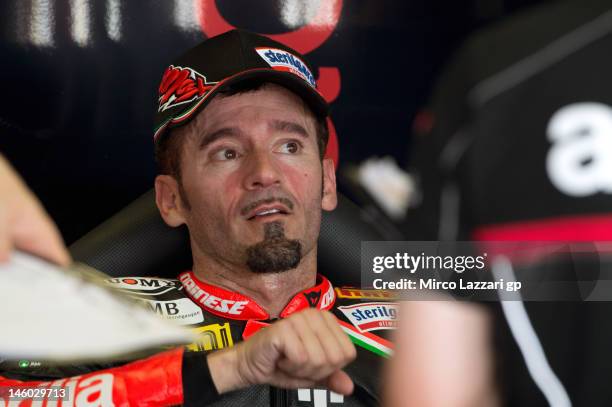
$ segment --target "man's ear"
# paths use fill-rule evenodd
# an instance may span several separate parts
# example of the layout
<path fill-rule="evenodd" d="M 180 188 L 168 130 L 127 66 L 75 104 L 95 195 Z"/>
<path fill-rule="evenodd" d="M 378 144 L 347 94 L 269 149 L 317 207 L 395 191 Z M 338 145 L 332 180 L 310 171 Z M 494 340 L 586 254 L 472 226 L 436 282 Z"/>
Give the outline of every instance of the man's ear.
<path fill-rule="evenodd" d="M 165 223 L 172 227 L 176 227 L 185 223 L 184 206 L 179 192 L 177 179 L 169 175 L 158 175 L 155 180 L 156 204 Z"/>
<path fill-rule="evenodd" d="M 326 158 L 322 161 L 323 171 L 323 185 L 322 208 L 327 211 L 331 211 L 336 208 L 337 204 L 336 180 L 335 173 L 335 169 L 334 164 L 332 159 Z"/>

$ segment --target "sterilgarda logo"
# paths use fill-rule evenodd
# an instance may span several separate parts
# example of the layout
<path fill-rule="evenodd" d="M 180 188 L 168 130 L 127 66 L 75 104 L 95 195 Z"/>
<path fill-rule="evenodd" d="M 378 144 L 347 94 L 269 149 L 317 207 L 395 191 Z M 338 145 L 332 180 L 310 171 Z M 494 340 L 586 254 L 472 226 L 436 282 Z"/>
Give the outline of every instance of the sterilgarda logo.
<path fill-rule="evenodd" d="M 384 329 L 394 329 L 397 325 L 397 312 L 398 304 L 385 302 L 373 302 L 369 303 L 364 303 L 347 306 L 342 306 L 338 307 L 354 326 L 358 328 L 362 332 Z"/>
<path fill-rule="evenodd" d="M 314 89 L 316 86 L 316 82 L 313 75 L 305 63 L 298 57 L 284 50 L 272 48 L 255 48 L 256 51 L 273 69 L 290 72 L 297 75 L 309 83 Z"/>
<path fill-rule="evenodd" d="M 158 111 L 161 112 L 176 106 L 190 103 L 204 96 L 218 82 L 208 82 L 205 76 L 190 68 L 170 65 L 164 73 L 159 88 L 159 104 Z"/>

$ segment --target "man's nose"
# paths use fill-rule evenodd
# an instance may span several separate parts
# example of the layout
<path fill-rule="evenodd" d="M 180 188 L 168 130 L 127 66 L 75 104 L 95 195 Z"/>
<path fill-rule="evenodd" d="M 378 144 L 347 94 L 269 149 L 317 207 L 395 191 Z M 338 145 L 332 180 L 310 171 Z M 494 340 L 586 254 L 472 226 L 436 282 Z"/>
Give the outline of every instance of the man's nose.
<path fill-rule="evenodd" d="M 245 169 L 246 173 L 244 180 L 246 189 L 251 189 L 266 188 L 271 186 L 280 185 L 281 181 L 281 173 L 271 153 L 270 152 L 254 152 L 247 158 L 248 164 Z"/>

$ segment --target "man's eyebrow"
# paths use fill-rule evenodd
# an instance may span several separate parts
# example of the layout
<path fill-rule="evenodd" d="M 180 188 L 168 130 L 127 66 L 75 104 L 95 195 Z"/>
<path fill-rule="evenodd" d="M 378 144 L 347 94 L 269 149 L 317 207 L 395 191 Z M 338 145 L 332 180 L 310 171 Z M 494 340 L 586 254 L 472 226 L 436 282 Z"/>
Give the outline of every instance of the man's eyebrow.
<path fill-rule="evenodd" d="M 274 130 L 284 132 L 293 133 L 301 136 L 305 138 L 309 138 L 309 135 L 305 128 L 301 125 L 297 123 L 289 121 L 279 120 L 274 120 L 270 123 L 270 127 Z"/>
<path fill-rule="evenodd" d="M 224 127 L 204 135 L 200 141 L 199 146 L 199 150 L 203 150 L 209 145 L 219 139 L 228 137 L 237 138 L 242 136 L 241 130 L 235 127 Z"/>

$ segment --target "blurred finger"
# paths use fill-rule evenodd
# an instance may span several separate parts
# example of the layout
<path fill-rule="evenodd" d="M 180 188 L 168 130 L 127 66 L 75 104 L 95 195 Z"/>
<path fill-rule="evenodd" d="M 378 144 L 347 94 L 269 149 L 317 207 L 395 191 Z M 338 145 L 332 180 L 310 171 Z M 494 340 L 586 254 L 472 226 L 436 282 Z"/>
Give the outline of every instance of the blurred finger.
<path fill-rule="evenodd" d="M 12 247 L 9 231 L 7 215 L 6 210 L 4 206 L 0 205 L 0 262 L 4 262 L 8 261 L 10 252 Z"/>
<path fill-rule="evenodd" d="M 327 377 L 324 383 L 325 387 L 334 392 L 340 394 L 345 395 L 351 395 L 354 389 L 354 384 L 351 378 L 345 371 L 341 370 L 337 370 Z"/>
<path fill-rule="evenodd" d="M 60 265 L 68 265 L 71 261 L 70 257 L 59 232 L 49 217 L 44 213 L 42 208 L 38 205 L 29 205 L 22 216 L 14 226 L 14 246 L 24 251 L 38 256 Z"/>

